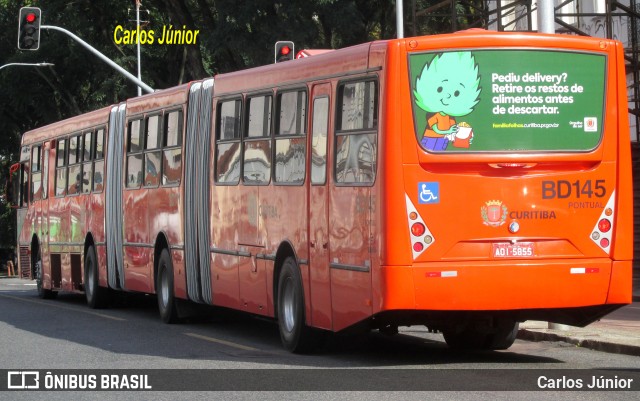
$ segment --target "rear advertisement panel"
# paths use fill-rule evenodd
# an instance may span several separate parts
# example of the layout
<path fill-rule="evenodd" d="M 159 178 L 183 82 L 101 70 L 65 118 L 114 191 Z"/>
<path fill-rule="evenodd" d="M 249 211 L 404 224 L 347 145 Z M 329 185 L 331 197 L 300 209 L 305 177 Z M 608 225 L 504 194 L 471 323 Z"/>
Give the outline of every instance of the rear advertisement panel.
<path fill-rule="evenodd" d="M 429 152 L 464 152 L 473 151 L 490 152 L 589 151 L 598 146 L 602 138 L 606 67 L 606 56 L 602 54 L 541 50 L 489 49 L 483 50 L 414 53 L 409 55 L 410 79 L 416 139 Z"/>

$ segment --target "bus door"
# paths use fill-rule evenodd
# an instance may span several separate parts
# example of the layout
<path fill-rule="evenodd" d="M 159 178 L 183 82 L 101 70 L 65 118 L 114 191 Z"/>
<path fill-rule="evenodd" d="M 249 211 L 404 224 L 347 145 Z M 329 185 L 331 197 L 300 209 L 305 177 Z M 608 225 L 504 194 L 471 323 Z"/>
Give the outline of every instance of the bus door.
<path fill-rule="evenodd" d="M 45 230 L 43 226 L 43 206 L 42 201 L 45 197 L 43 195 L 42 182 L 43 176 L 42 172 L 43 166 L 43 144 L 38 144 L 31 147 L 31 162 L 29 172 L 31 176 L 30 185 L 30 201 L 33 209 L 31 213 L 32 231 L 38 238 L 41 245 L 43 245 L 43 237 Z"/>
<path fill-rule="evenodd" d="M 311 149 L 310 165 L 309 206 L 309 226 L 310 290 L 311 324 L 316 327 L 331 329 L 332 325 L 330 275 L 328 245 L 329 241 L 328 222 L 328 186 L 327 172 L 329 119 L 331 84 L 320 84 L 313 86 L 311 94 L 311 123 L 312 121 L 309 150 Z"/>
<path fill-rule="evenodd" d="M 335 153 L 330 159 L 334 170 L 330 176 L 331 184 L 329 198 L 329 241 L 333 330 L 338 331 L 370 316 L 372 312 L 371 274 L 372 270 L 372 249 L 375 233 L 371 212 L 375 209 L 375 200 L 372 196 L 376 179 L 378 90 L 376 78 L 371 75 L 355 79 L 351 79 L 338 84 L 335 101 L 335 120 L 332 128 Z"/>
<path fill-rule="evenodd" d="M 42 250 L 41 254 L 43 259 L 43 264 L 50 267 L 49 252 L 49 192 L 48 194 L 49 187 L 48 180 L 49 182 L 50 160 L 56 160 L 50 157 L 52 142 L 50 141 L 44 143 L 42 150 L 41 186 L 40 193 L 41 199 L 40 206 L 41 210 L 39 210 L 41 232 L 40 239 Z"/>

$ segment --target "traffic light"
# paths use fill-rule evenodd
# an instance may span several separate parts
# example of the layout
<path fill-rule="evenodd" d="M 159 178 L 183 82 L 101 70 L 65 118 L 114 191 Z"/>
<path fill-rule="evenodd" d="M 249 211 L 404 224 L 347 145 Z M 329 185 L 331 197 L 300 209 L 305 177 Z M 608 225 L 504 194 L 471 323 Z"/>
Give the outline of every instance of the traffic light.
<path fill-rule="evenodd" d="M 294 59 L 294 43 L 291 41 L 277 41 L 275 45 L 275 63 L 286 61 Z"/>
<path fill-rule="evenodd" d="M 39 42 L 41 19 L 41 12 L 40 8 L 34 7 L 21 7 L 19 14 L 18 41 L 18 49 L 23 50 L 38 50 L 39 46 Z"/>

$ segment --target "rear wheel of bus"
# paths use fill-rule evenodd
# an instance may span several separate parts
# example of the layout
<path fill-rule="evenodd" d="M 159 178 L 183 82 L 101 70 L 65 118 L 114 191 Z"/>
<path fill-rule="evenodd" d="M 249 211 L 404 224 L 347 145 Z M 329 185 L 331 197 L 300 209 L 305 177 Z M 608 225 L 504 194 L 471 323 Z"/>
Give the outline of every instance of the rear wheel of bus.
<path fill-rule="evenodd" d="M 96 253 L 94 247 L 90 246 L 87 250 L 84 263 L 84 287 L 87 303 L 90 308 L 97 309 L 104 308 L 108 305 L 109 299 L 109 289 L 99 286 L 99 272 Z"/>
<path fill-rule="evenodd" d="M 520 323 L 509 320 L 502 320 L 496 322 L 493 328 L 478 327 L 470 323 L 462 327 L 453 327 L 443 330 L 443 336 L 448 346 L 453 349 L 476 350 L 504 350 L 509 348 L 515 341 Z"/>
<path fill-rule="evenodd" d="M 322 345 L 323 339 L 325 333 L 315 330 L 307 326 L 305 322 L 305 311 L 304 294 L 301 276 L 298 266 L 293 257 L 287 257 L 284 262 L 279 274 L 277 294 L 277 312 L 279 329 L 281 340 L 285 349 L 291 352 L 298 353 L 303 353 L 313 351 Z"/>
<path fill-rule="evenodd" d="M 162 321 L 169 324 L 178 322 L 178 316 L 174 292 L 173 268 L 171 258 L 168 250 L 165 249 L 161 252 L 158 264 L 156 284 L 156 291 L 159 310 Z"/>

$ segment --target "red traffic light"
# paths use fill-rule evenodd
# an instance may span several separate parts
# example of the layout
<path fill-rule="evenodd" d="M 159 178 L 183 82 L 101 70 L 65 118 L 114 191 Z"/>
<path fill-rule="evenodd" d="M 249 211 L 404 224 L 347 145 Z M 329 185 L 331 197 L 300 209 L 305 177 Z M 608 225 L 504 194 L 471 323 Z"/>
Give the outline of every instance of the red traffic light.
<path fill-rule="evenodd" d="M 294 43 L 291 41 L 278 41 L 275 45 L 275 63 L 291 60 L 293 60 L 294 56 Z"/>
<path fill-rule="evenodd" d="M 39 46 L 39 42 L 41 19 L 41 10 L 36 7 L 22 7 L 19 12 L 18 25 L 18 38 L 17 47 L 21 50 L 38 50 Z"/>

